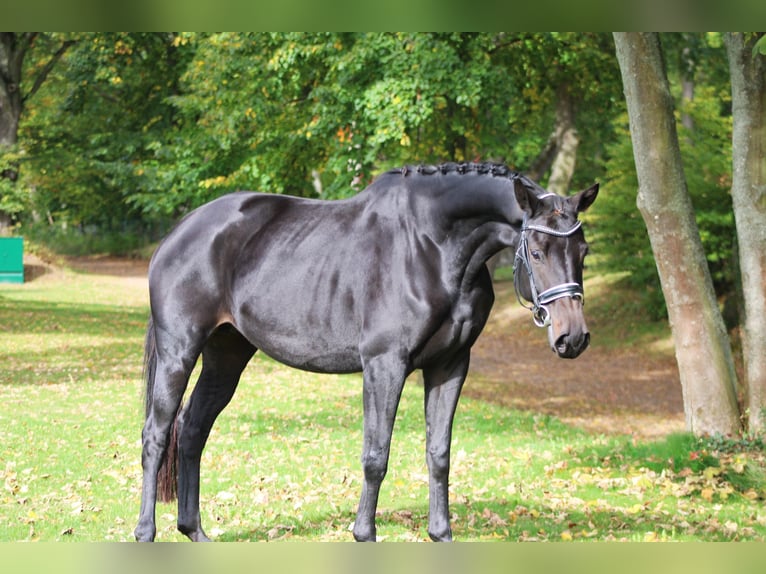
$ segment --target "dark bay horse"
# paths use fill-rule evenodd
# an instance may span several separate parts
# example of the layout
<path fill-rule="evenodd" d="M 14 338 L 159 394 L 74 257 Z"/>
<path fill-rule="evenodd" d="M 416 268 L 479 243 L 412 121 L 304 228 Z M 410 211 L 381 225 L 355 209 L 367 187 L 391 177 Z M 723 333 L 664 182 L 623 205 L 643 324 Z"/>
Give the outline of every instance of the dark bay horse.
<path fill-rule="evenodd" d="M 359 541 L 376 540 L 375 515 L 379 491 L 387 468 L 393 424 L 405 379 L 415 368 L 423 371 L 429 483 L 429 536 L 436 541 L 451 540 L 448 504 L 448 481 L 452 424 L 458 398 L 468 369 L 470 350 L 485 324 L 495 297 L 485 261 L 505 246 L 516 249 L 516 285 L 518 297 L 529 302 L 536 324 L 548 327 L 551 347 L 560 357 L 575 358 L 589 345 L 589 335 L 583 316 L 582 268 L 587 246 L 577 216 L 595 201 L 599 184 L 567 198 L 548 193 L 531 180 L 498 164 L 475 163 L 409 167 L 383 174 L 361 193 L 347 200 L 325 201 L 257 193 L 235 193 L 215 200 L 188 214 L 157 248 L 149 269 L 151 313 L 146 340 L 146 418 L 143 433 L 143 490 L 136 540 L 154 540 L 158 474 L 165 455 L 177 461 L 178 529 L 194 541 L 208 540 L 201 526 L 199 504 L 201 454 L 215 420 L 233 396 L 243 370 L 257 349 L 290 366 L 320 373 L 363 372 L 363 485 L 353 535 Z M 193 368 L 201 355 L 202 371 L 186 407 L 179 408 Z M 171 428 L 177 417 L 177 436 L 171 440 Z"/>

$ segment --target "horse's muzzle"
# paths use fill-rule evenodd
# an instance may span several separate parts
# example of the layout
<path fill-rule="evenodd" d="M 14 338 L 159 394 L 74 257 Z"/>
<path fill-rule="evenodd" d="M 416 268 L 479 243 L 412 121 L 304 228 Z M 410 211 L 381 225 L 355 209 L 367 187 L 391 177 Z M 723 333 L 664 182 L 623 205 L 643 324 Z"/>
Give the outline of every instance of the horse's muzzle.
<path fill-rule="evenodd" d="M 551 344 L 552 350 L 561 358 L 573 359 L 579 356 L 588 347 L 590 340 L 590 333 L 586 331 L 576 334 L 563 333 Z M 549 332 L 552 338 L 552 328 Z"/>

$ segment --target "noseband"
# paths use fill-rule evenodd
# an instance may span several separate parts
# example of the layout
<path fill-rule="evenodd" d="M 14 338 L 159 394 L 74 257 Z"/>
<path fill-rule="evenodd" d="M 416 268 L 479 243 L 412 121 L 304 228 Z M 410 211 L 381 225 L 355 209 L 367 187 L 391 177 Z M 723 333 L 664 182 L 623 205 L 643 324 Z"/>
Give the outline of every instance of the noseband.
<path fill-rule="evenodd" d="M 584 300 L 584 292 L 581 284 L 570 282 L 557 285 L 547 289 L 538 294 L 534 279 L 527 237 L 527 231 L 535 231 L 562 238 L 570 236 L 581 227 L 581 222 L 577 221 L 573 227 L 566 231 L 558 231 L 542 225 L 528 224 L 526 213 L 521 228 L 521 238 L 515 255 L 514 266 L 514 285 L 518 301 L 524 307 L 532 311 L 535 324 L 539 327 L 546 327 L 550 325 L 551 320 L 547 305 L 560 298 L 570 297 Z M 521 296 L 519 286 L 519 261 L 526 269 L 532 296 L 532 306 L 525 304 Z"/>

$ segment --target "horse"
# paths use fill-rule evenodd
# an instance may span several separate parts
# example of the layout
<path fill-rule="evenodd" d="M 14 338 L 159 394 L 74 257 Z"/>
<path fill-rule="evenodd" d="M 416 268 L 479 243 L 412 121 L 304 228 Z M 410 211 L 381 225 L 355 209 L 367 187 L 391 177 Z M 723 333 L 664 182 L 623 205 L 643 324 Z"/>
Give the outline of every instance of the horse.
<path fill-rule="evenodd" d="M 253 192 L 237 192 L 219 197 L 189 213 L 160 243 L 151 260 L 148 276 L 151 310 L 145 342 L 145 421 L 142 433 L 143 484 L 139 519 L 133 535 L 139 541 L 153 541 L 156 535 L 155 512 L 157 496 L 169 488 L 159 470 L 177 462 L 178 530 L 193 541 L 210 541 L 200 524 L 200 458 L 215 419 L 232 399 L 243 370 L 258 349 L 285 365 L 318 373 L 362 373 L 363 401 L 362 490 L 352 534 L 357 541 L 376 540 L 375 514 L 380 488 L 387 471 L 393 424 L 405 380 L 414 370 L 422 370 L 426 429 L 426 459 L 429 476 L 429 537 L 435 541 L 451 541 L 448 489 L 452 425 L 458 399 L 468 371 L 471 348 L 483 329 L 494 301 L 492 279 L 485 262 L 502 248 L 516 249 L 515 282 L 517 298 L 532 311 L 535 323 L 548 329 L 551 349 L 561 358 L 575 358 L 587 348 L 590 338 L 583 314 L 583 261 L 588 249 L 578 216 L 596 200 L 598 184 L 568 197 L 552 194 L 522 174 L 498 163 L 446 163 L 438 165 L 412 165 L 383 173 L 359 194 L 343 200 L 323 200 Z M 203 367 L 186 406 L 181 404 L 192 370 L 201 355 Z"/>

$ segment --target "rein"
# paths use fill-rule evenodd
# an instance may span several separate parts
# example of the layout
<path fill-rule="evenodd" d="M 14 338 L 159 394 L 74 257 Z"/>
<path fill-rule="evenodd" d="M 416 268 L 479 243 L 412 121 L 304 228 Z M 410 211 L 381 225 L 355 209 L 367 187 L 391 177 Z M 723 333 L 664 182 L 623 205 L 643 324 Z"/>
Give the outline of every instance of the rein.
<path fill-rule="evenodd" d="M 557 285 L 547 289 L 538 294 L 534 279 L 527 237 L 527 231 L 535 231 L 562 238 L 570 236 L 581 227 L 581 222 L 577 221 L 571 229 L 562 232 L 545 226 L 527 223 L 527 217 L 525 213 L 521 229 L 521 238 L 515 255 L 514 266 L 514 287 L 518 301 L 524 307 L 532 311 L 535 324 L 542 328 L 551 325 L 551 320 L 547 305 L 558 299 L 566 297 L 577 298 L 584 301 L 584 292 L 581 284 L 569 282 Z M 519 283 L 520 274 L 516 272 L 519 267 L 519 261 L 526 269 L 532 296 L 532 306 L 525 304 L 520 294 Z"/>

